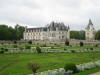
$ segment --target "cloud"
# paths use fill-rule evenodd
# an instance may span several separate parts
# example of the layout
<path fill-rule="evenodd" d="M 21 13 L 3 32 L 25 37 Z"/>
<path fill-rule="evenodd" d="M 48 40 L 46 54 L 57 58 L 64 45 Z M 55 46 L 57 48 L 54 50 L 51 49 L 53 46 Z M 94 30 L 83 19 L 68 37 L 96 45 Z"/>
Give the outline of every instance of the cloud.
<path fill-rule="evenodd" d="M 86 25 L 87 26 L 89 18 L 91 18 L 94 24 L 96 29 L 100 29 L 100 25 L 99 27 L 100 22 L 99 19 L 100 19 L 99 15 L 100 11 L 99 8 L 100 10 L 100 1 L 98 0 L 0 0 L 0 24 L 6 24 L 12 26 L 16 25 L 14 24 L 19 24 L 24 26 L 26 25 L 30 27 L 35 27 L 44 26 L 54 20 L 55 21 L 60 22 L 64 22 L 65 25 L 69 25 L 71 29 L 79 30 L 81 29 L 85 29 Z"/>

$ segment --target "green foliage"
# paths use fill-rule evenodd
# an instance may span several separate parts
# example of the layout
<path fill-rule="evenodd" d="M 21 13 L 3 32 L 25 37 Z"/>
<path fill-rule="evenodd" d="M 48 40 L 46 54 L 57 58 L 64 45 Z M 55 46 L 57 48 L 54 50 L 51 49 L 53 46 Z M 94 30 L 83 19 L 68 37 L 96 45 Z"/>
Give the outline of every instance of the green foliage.
<path fill-rule="evenodd" d="M 85 38 L 85 31 L 70 31 L 70 37 L 71 39 L 75 39 L 84 40 Z"/>
<path fill-rule="evenodd" d="M 54 45 L 57 47 L 61 46 L 60 45 L 56 43 Z"/>
<path fill-rule="evenodd" d="M 18 43 L 16 42 L 18 41 L 14 41 L 14 44 Z"/>
<path fill-rule="evenodd" d="M 15 44 L 12 46 L 15 48 L 19 47 Z"/>
<path fill-rule="evenodd" d="M 46 47 L 46 44 L 43 44 L 42 47 Z"/>
<path fill-rule="evenodd" d="M 8 51 L 8 49 L 6 48 L 2 48 L 4 47 L 0 48 L 0 52 L 1 54 Z"/>
<path fill-rule="evenodd" d="M 90 48 L 90 50 L 93 50 L 93 48 Z"/>
<path fill-rule="evenodd" d="M 40 47 L 36 47 L 37 53 L 41 53 L 41 48 Z"/>
<path fill-rule="evenodd" d="M 98 44 L 96 44 L 95 47 L 98 47 Z"/>
<path fill-rule="evenodd" d="M 28 44 L 26 44 L 25 47 L 25 49 L 31 49 L 31 46 Z"/>
<path fill-rule="evenodd" d="M 72 54 L 73 53 L 77 52 L 75 50 L 71 50 Z"/>
<path fill-rule="evenodd" d="M 80 42 L 80 45 L 81 47 L 85 45 L 84 44 L 83 42 Z"/>
<path fill-rule="evenodd" d="M 51 48 L 52 49 L 54 49 L 53 45 Z"/>
<path fill-rule="evenodd" d="M 67 48 L 64 48 L 64 51 L 67 51 Z"/>
<path fill-rule="evenodd" d="M 4 51 L 6 49 L 2 47 L 0 50 Z"/>
<path fill-rule="evenodd" d="M 24 48 L 20 46 L 19 48 L 20 50 L 24 50 Z"/>
<path fill-rule="evenodd" d="M 4 51 L 0 51 L 0 54 L 4 54 Z"/>
<path fill-rule="evenodd" d="M 6 53 L 8 50 L 6 47 L 5 49 Z"/>
<path fill-rule="evenodd" d="M 72 73 L 77 73 L 77 68 L 75 64 L 71 63 L 67 63 L 64 67 L 65 71 L 71 70 L 72 71 L 74 72 Z"/>
<path fill-rule="evenodd" d="M 100 31 L 99 29 L 96 33 L 95 38 L 96 40 L 100 40 Z"/>
<path fill-rule="evenodd" d="M 69 41 L 65 41 L 65 45 L 68 46 L 69 46 Z"/>
<path fill-rule="evenodd" d="M 0 25 L 0 35 L 3 35 L 1 36 L 0 36 L 0 40 L 21 40 L 19 39 L 23 38 L 24 27 L 17 25 L 16 24 L 15 28 L 9 27 L 6 25 Z"/>
<path fill-rule="evenodd" d="M 28 41 L 29 44 L 33 44 L 32 43 L 31 39 L 30 41 Z"/>
<path fill-rule="evenodd" d="M 36 71 L 40 68 L 40 64 L 36 63 L 29 63 L 28 66 L 28 68 L 32 70 L 34 74 L 35 75 Z"/>

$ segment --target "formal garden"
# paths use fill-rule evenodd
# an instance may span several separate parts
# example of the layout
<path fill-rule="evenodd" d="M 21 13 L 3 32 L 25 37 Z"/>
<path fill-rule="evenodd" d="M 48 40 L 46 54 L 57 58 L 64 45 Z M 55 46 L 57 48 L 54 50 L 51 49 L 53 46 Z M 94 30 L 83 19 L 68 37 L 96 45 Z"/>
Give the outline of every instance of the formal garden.
<path fill-rule="evenodd" d="M 94 46 L 84 46 L 84 43 L 80 42 L 79 46 L 74 46 L 67 44 L 69 43 L 57 44 L 58 43 L 52 44 L 41 44 L 37 43 L 37 44 L 31 42 L 25 43 L 19 43 L 15 42 L 13 43 L 1 43 L 0 46 L 0 75 L 29 75 L 35 73 L 37 75 L 60 75 L 77 74 L 84 75 L 84 71 L 86 74 L 92 73 L 92 70 L 91 72 L 87 72 L 88 69 L 88 71 L 96 68 L 98 70 L 94 70 L 95 72 L 99 70 L 100 70 L 100 53 L 100 48 L 99 44 L 95 44 Z M 77 69 L 76 71 L 75 69 L 76 67 Z M 73 69 L 74 68 L 74 71 Z"/>

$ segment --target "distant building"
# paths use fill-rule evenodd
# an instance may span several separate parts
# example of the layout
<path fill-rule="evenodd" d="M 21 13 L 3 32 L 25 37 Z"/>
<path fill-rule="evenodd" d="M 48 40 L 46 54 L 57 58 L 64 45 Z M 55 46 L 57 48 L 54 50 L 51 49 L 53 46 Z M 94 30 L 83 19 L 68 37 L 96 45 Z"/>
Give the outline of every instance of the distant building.
<path fill-rule="evenodd" d="M 26 28 L 24 34 L 24 40 L 36 40 L 49 41 L 65 41 L 66 39 L 70 39 L 70 30 L 68 25 L 68 27 L 63 24 L 64 23 L 59 23 L 51 22 L 51 23 L 45 26 L 46 27 L 34 28 Z"/>
<path fill-rule="evenodd" d="M 92 22 L 90 18 L 89 21 L 88 25 L 85 30 L 85 34 L 86 40 L 95 40 L 95 30 Z"/>

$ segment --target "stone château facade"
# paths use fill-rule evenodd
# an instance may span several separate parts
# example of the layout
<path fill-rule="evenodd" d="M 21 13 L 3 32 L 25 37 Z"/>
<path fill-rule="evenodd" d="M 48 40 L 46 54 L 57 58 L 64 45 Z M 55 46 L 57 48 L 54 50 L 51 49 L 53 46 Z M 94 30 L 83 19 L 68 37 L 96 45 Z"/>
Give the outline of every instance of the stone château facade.
<path fill-rule="evenodd" d="M 38 40 L 47 41 L 65 41 L 66 39 L 70 39 L 70 31 L 69 26 L 65 26 L 64 23 L 59 23 L 51 22 L 51 23 L 45 26 L 46 27 L 34 28 L 25 28 L 24 35 L 24 40 L 37 40 L 40 41 Z"/>
<path fill-rule="evenodd" d="M 92 22 L 90 18 L 88 25 L 85 30 L 85 34 L 86 40 L 95 40 L 95 30 Z"/>

